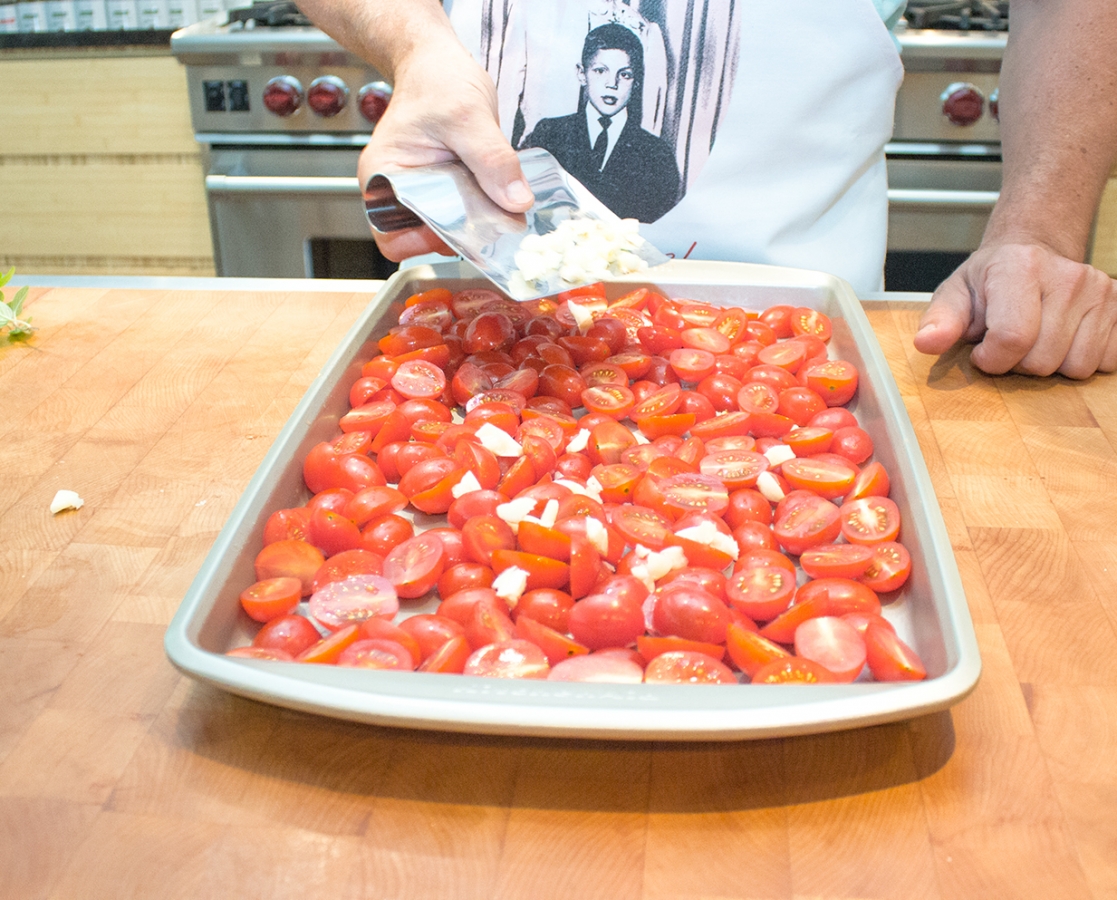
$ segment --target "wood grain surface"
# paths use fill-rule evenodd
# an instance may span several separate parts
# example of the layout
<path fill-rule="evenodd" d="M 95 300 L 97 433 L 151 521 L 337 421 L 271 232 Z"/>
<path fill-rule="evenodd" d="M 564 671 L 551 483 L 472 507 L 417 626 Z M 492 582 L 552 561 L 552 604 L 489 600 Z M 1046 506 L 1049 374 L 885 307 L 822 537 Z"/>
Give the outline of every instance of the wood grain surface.
<path fill-rule="evenodd" d="M 209 546 L 290 411 L 370 297 L 366 293 L 139 289 L 34 288 L 27 308 L 40 329 L 29 343 L 0 345 L 0 893 L 14 900 L 228 898 L 596 898 L 646 900 L 1113 898 L 1117 884 L 1117 379 L 990 378 L 973 371 L 964 348 L 938 360 L 917 355 L 910 347 L 921 304 L 895 301 L 865 304 L 919 436 L 954 545 L 981 647 L 985 672 L 975 692 L 952 710 L 912 721 L 818 736 L 736 743 L 656 744 L 500 738 L 388 729 L 335 721 L 240 699 L 180 676 L 163 656 L 162 635 Z M 51 517 L 48 504 L 60 487 L 79 491 L 85 507 Z"/>

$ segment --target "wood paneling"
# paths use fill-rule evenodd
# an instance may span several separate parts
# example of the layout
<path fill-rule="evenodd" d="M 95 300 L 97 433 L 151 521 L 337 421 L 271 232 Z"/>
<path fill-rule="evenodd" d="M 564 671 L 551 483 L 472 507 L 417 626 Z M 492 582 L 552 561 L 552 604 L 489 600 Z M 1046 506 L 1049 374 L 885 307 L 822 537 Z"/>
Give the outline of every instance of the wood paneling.
<path fill-rule="evenodd" d="M 29 274 L 214 275 L 200 148 L 193 139 L 183 67 L 165 50 L 160 53 L 56 55 L 40 50 L 40 58 L 0 52 L 0 82 L 5 92 L 4 127 L 0 128 L 0 189 L 6 213 L 0 220 L 0 266 Z"/>

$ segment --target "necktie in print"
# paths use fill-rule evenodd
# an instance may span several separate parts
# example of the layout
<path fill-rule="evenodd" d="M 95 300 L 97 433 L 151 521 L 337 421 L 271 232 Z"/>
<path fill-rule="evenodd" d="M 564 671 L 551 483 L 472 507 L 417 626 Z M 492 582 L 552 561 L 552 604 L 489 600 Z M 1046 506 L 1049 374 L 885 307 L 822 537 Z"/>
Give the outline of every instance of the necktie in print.
<path fill-rule="evenodd" d="M 592 148 L 594 167 L 599 172 L 603 167 L 608 144 L 608 129 L 611 122 L 611 117 L 602 115 L 598 121 L 602 128 Z"/>

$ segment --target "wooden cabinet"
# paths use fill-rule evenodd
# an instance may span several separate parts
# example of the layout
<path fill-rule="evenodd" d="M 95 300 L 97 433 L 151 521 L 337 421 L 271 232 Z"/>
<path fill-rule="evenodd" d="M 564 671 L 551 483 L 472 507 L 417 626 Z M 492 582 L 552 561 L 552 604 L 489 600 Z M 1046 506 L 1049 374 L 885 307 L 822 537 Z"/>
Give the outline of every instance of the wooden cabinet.
<path fill-rule="evenodd" d="M 215 274 L 205 198 L 201 153 L 191 130 L 184 69 L 166 48 L 81 48 L 0 51 L 0 84 L 4 94 L 0 107 L 0 266 L 28 274 L 209 275 Z"/>
<path fill-rule="evenodd" d="M 1090 261 L 1096 266 L 1112 276 L 1117 276 L 1117 172 L 1112 172 L 1103 194 L 1095 224 Z"/>

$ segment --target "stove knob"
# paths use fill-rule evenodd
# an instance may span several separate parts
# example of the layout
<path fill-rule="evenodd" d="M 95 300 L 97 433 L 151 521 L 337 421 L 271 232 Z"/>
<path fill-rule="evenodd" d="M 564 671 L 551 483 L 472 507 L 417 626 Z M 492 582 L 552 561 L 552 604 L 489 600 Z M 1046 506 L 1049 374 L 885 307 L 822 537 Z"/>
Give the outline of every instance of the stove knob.
<path fill-rule="evenodd" d="M 263 99 L 264 106 L 275 115 L 286 117 L 291 115 L 302 105 L 303 95 L 302 86 L 298 80 L 290 76 L 278 76 L 269 80 L 264 88 Z"/>
<path fill-rule="evenodd" d="M 985 100 L 984 95 L 973 84 L 959 82 L 950 85 L 941 96 L 943 113 L 952 124 L 960 126 L 972 125 L 980 119 L 983 113 Z"/>
<path fill-rule="evenodd" d="M 993 119 L 999 123 L 999 87 L 994 89 L 989 99 L 989 110 Z"/>
<path fill-rule="evenodd" d="M 307 100 L 310 107 L 319 115 L 325 117 L 331 117 L 340 113 L 346 104 L 349 91 L 342 79 L 328 75 L 317 78 L 311 82 L 307 92 Z"/>
<path fill-rule="evenodd" d="M 392 87 L 384 82 L 373 82 L 364 85 L 358 92 L 358 105 L 363 116 L 370 122 L 374 124 L 378 122 L 385 112 L 392 93 Z"/>

